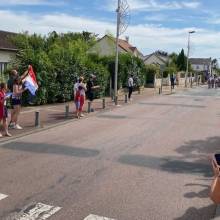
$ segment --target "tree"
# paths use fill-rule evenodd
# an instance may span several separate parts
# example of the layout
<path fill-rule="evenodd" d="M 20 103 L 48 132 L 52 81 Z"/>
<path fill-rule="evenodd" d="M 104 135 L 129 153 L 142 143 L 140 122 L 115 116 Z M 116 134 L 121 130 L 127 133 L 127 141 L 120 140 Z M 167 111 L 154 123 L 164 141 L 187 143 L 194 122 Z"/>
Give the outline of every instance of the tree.
<path fill-rule="evenodd" d="M 37 79 L 40 85 L 37 95 L 36 104 L 41 104 L 59 102 L 67 101 L 72 99 L 73 91 L 73 86 L 76 78 L 82 75 L 87 79 L 90 73 L 95 73 L 97 76 L 97 83 L 101 85 L 101 88 L 98 95 L 102 95 L 105 93 L 105 89 L 109 75 L 107 68 L 93 60 L 87 53 L 88 49 L 95 41 L 95 35 L 88 32 L 76 33 L 58 34 L 54 31 L 47 36 L 36 35 L 20 34 L 13 39 L 12 39 L 18 49 L 18 53 L 15 60 L 13 61 L 12 65 L 18 67 L 19 72 L 23 72 L 30 63 L 37 74 Z"/>
<path fill-rule="evenodd" d="M 177 67 L 179 71 L 186 71 L 187 67 L 187 58 L 184 53 L 184 49 L 182 49 L 178 56 L 176 61 Z"/>

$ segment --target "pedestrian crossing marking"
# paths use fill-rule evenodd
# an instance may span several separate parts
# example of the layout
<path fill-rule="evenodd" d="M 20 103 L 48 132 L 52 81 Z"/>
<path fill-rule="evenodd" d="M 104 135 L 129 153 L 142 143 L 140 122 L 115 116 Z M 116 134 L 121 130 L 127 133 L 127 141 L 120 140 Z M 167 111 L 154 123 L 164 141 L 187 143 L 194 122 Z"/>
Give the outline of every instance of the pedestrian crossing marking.
<path fill-rule="evenodd" d="M 56 207 L 48 205 L 41 203 L 35 203 L 37 204 L 32 204 L 25 208 L 22 212 L 17 214 L 15 218 L 15 220 L 45 220 L 57 212 L 62 208 L 60 207 Z"/>
<path fill-rule="evenodd" d="M 0 200 L 2 200 L 8 197 L 8 195 L 2 194 L 0 192 Z"/>
<path fill-rule="evenodd" d="M 95 215 L 91 214 L 84 219 L 85 220 L 116 220 L 114 219 L 113 219 L 105 217 Z"/>

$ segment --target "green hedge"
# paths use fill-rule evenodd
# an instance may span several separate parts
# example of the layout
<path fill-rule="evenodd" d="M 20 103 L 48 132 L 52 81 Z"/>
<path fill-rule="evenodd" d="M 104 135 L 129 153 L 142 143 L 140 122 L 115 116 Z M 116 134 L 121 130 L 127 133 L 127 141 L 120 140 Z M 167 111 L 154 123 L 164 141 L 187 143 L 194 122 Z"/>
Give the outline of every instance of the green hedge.
<path fill-rule="evenodd" d="M 73 93 L 73 87 L 77 78 L 82 75 L 87 80 L 92 72 L 97 78 L 96 84 L 101 86 L 97 92 L 96 96 L 100 97 L 108 94 L 109 88 L 110 77 L 114 76 L 115 61 L 115 57 L 100 57 L 97 55 L 90 55 L 87 51 L 96 41 L 96 35 L 88 32 L 76 33 L 58 34 L 55 32 L 51 32 L 48 36 L 21 34 L 18 35 L 12 39 L 19 51 L 15 59 L 11 65 L 17 68 L 20 73 L 24 72 L 29 64 L 31 64 L 37 74 L 37 79 L 40 85 L 35 101 L 38 105 L 43 104 L 68 101 L 72 99 Z M 144 85 L 146 78 L 146 68 L 143 61 L 139 58 L 133 57 L 129 54 L 121 54 L 119 57 L 119 66 L 118 83 L 119 87 L 126 87 L 129 73 L 133 73 L 135 77 L 137 86 Z M 27 102 L 25 95 L 24 97 L 25 104 Z"/>

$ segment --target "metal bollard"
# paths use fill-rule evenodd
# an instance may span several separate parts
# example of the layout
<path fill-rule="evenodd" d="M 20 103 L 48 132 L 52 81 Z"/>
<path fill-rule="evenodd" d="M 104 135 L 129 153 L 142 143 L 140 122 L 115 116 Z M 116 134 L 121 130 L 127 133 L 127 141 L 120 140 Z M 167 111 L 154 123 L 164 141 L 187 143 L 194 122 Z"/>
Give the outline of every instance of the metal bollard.
<path fill-rule="evenodd" d="M 106 107 L 105 97 L 104 99 L 103 97 L 102 102 L 102 106 L 104 110 Z"/>
<path fill-rule="evenodd" d="M 129 95 L 125 94 L 125 103 L 129 102 L 128 101 L 128 96 Z"/>
<path fill-rule="evenodd" d="M 69 114 L 69 105 L 66 105 L 65 108 L 65 117 L 68 118 Z"/>
<path fill-rule="evenodd" d="M 161 88 L 159 88 L 159 94 L 161 94 Z"/>
<path fill-rule="evenodd" d="M 118 96 L 115 96 L 115 104 L 117 107 L 118 103 Z"/>
<path fill-rule="evenodd" d="M 38 111 L 36 112 L 35 113 L 35 127 L 39 127 L 40 125 L 40 112 Z"/>
<path fill-rule="evenodd" d="M 91 102 L 89 100 L 88 105 L 88 113 L 92 112 L 91 111 Z"/>

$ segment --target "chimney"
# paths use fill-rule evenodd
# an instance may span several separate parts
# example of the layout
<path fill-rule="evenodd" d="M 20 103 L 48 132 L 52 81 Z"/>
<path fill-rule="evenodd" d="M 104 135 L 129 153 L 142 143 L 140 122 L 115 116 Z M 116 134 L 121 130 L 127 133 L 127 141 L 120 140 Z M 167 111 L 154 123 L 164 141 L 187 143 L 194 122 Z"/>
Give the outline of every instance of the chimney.
<path fill-rule="evenodd" d="M 125 39 L 127 42 L 128 44 L 129 42 L 129 36 L 126 36 Z"/>

